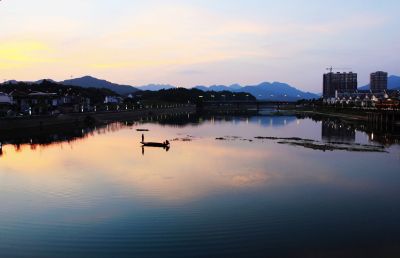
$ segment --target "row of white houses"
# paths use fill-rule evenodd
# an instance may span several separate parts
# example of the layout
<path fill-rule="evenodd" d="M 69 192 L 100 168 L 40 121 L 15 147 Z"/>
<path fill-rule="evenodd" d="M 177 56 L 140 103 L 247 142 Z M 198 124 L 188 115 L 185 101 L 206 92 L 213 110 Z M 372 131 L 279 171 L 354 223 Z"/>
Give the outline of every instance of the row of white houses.
<path fill-rule="evenodd" d="M 352 93 L 336 93 L 334 98 L 325 98 L 324 103 L 332 105 L 338 105 L 336 104 L 347 105 L 353 105 L 361 107 L 374 107 L 383 103 L 388 102 L 398 101 L 400 98 L 400 92 L 397 90 L 390 91 L 386 91 L 379 93 L 374 93 L 370 91 L 360 91 Z"/>

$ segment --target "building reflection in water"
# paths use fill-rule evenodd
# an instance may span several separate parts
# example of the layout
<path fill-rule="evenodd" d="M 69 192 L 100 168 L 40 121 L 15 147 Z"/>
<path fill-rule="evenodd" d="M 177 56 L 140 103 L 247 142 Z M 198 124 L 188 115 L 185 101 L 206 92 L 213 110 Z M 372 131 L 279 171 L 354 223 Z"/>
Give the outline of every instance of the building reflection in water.
<path fill-rule="evenodd" d="M 387 147 L 400 143 L 400 126 L 393 126 L 384 130 L 378 130 L 374 128 L 369 124 L 361 122 L 342 121 L 337 119 L 335 120 L 327 118 L 323 116 L 315 115 L 311 116 L 298 116 L 298 119 L 302 119 L 309 118 L 316 122 L 321 123 L 322 136 L 322 140 L 329 142 L 349 142 L 351 143 L 356 141 L 356 136 L 357 132 L 364 133 L 368 136 L 368 141 L 376 143 L 381 144 Z"/>
<path fill-rule="evenodd" d="M 400 144 L 400 139 L 399 135 L 400 135 L 399 131 L 393 132 L 388 132 L 382 133 L 370 131 L 368 131 L 368 135 L 369 141 L 376 142 L 378 142 L 388 147 L 395 144 Z"/>
<path fill-rule="evenodd" d="M 341 123 L 340 121 L 330 120 L 324 120 L 326 121 L 322 121 L 322 140 L 326 142 L 347 142 L 354 143 L 356 139 L 356 130 L 350 125 Z"/>

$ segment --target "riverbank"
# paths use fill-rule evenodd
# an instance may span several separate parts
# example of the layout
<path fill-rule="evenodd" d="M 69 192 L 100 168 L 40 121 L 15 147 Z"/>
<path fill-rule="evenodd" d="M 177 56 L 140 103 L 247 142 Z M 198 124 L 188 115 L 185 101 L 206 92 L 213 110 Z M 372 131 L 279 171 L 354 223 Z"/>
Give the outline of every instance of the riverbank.
<path fill-rule="evenodd" d="M 96 112 L 80 113 L 62 114 L 55 116 L 42 116 L 22 117 L 6 118 L 0 119 L 0 131 L 5 131 L 26 129 L 56 127 L 66 125 L 75 125 L 77 126 L 87 124 L 102 124 L 120 121 L 133 120 L 148 117 L 153 117 L 184 113 L 191 113 L 196 111 L 196 107 L 194 105 L 162 109 L 147 109 L 133 110 L 114 112 Z"/>
<path fill-rule="evenodd" d="M 318 110 L 296 110 L 295 113 L 302 115 L 319 115 L 337 118 L 339 118 L 343 120 L 356 121 L 362 121 L 366 122 L 368 120 L 368 116 L 366 112 L 362 112 L 358 114 L 344 112 L 340 112 L 331 110 L 320 110 L 316 109 Z"/>
<path fill-rule="evenodd" d="M 292 110 L 283 110 L 283 112 L 293 112 L 297 115 L 316 116 L 323 116 L 341 119 L 341 120 L 357 122 L 362 122 L 374 124 L 380 124 L 393 125 L 400 126 L 400 112 L 392 110 L 377 110 L 373 109 L 369 110 L 364 109 L 342 108 L 331 108 L 321 107 L 319 108 L 309 109 L 305 109 L 299 108 Z"/>

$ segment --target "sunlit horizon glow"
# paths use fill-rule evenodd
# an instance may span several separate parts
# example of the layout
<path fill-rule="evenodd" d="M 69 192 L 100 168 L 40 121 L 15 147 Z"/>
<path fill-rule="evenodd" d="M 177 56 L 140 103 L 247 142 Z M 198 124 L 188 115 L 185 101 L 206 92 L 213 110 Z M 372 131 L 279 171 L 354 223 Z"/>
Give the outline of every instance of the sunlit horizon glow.
<path fill-rule="evenodd" d="M 359 74 L 360 86 L 368 82 L 369 73 L 378 70 L 384 70 L 392 74 L 400 74 L 400 36 L 397 32 L 400 22 L 397 12 L 400 2 L 396 1 L 351 0 L 334 2 L 287 0 L 277 2 L 256 0 L 241 1 L 214 1 L 178 0 L 166 1 L 88 0 L 56 1 L 44 0 L 30 1 L 26 0 L 14 1 L 0 1 L 0 80 L 36 80 L 46 78 L 58 80 L 90 75 L 118 83 L 137 86 L 152 83 L 170 84 L 185 87 L 198 85 L 229 84 L 239 83 L 243 85 L 256 84 L 265 81 L 277 81 L 286 82 L 307 91 L 321 92 L 321 75 L 327 66 L 348 67 Z"/>

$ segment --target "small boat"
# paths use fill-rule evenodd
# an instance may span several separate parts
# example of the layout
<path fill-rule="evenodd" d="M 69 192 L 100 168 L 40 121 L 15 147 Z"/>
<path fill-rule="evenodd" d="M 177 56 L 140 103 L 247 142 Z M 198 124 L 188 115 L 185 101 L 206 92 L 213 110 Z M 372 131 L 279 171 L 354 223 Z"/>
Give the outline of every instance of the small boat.
<path fill-rule="evenodd" d="M 142 139 L 141 143 L 143 147 L 153 147 L 168 148 L 170 147 L 170 143 L 167 139 L 166 141 L 162 143 L 156 142 L 145 142 L 144 139 L 144 135 L 142 135 Z"/>
<path fill-rule="evenodd" d="M 148 147 L 157 147 L 166 148 L 170 146 L 170 144 L 169 143 L 165 143 L 151 142 L 141 142 L 142 145 Z"/>

